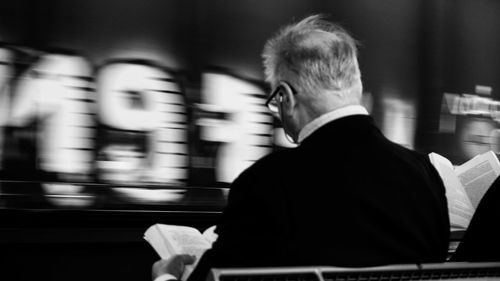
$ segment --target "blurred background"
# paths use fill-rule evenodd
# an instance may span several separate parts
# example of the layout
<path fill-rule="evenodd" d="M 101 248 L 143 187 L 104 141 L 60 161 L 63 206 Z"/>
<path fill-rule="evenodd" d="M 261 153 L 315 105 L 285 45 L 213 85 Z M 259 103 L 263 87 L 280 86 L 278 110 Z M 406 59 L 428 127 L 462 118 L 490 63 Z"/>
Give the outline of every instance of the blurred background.
<path fill-rule="evenodd" d="M 267 112 L 264 102 L 269 89 L 264 81 L 260 55 L 265 41 L 281 26 L 319 12 L 348 30 L 359 42 L 359 57 L 364 87 L 364 103 L 382 130 L 391 140 L 424 153 L 437 152 L 458 165 L 478 154 L 490 150 L 500 154 L 500 96 L 500 2 L 496 0 L 278 0 L 266 1 L 244 0 L 147 0 L 71 0 L 6 0 L 0 4 L 0 215 L 10 232 L 3 232 L 2 241 L 10 244 L 14 253 L 20 244 L 29 253 L 55 249 L 54 242 L 62 240 L 58 254 L 89 241 L 138 241 L 142 230 L 152 222 L 190 224 L 202 228 L 212 224 L 224 206 L 229 184 L 246 167 L 271 151 L 289 147 L 279 123 Z M 27 246 L 26 242 L 38 244 L 39 248 Z M 129 233 L 122 228 L 136 228 Z"/>
<path fill-rule="evenodd" d="M 20 0 L 4 2 L 0 14 L 0 113 L 0 204 L 5 208 L 22 208 L 161 209 L 176 206 L 187 209 L 201 203 L 205 207 L 222 206 L 226 187 L 242 170 L 267 153 L 288 146 L 280 126 L 263 106 L 268 88 L 263 79 L 260 53 L 265 41 L 281 26 L 315 13 L 323 13 L 331 20 L 344 26 L 359 41 L 360 63 L 363 75 L 365 104 L 387 136 L 396 142 L 423 152 L 438 152 L 457 164 L 489 149 L 500 153 L 496 93 L 500 77 L 500 3 L 494 0 L 460 1 L 433 0 L 279 1 L 179 1 L 104 1 Z"/>

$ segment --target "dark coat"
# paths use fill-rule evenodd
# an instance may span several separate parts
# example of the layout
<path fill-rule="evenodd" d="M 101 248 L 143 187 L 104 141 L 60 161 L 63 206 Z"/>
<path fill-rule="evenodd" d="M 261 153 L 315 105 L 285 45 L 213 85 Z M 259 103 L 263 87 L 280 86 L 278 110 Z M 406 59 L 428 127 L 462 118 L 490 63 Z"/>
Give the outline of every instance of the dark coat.
<path fill-rule="evenodd" d="M 452 261 L 484 262 L 489 261 L 500 261 L 500 228 L 497 226 L 500 221 L 500 177 L 497 177 L 481 200 L 475 212 L 463 238 L 452 257 Z"/>
<path fill-rule="evenodd" d="M 440 177 L 429 161 L 427 155 L 422 155 L 394 143 L 384 137 L 369 116 L 355 115 L 330 122 L 313 133 L 296 148 L 278 151 L 266 156 L 244 171 L 232 184 L 226 208 L 217 227 L 219 239 L 201 259 L 190 280 L 203 280 L 211 267 L 246 267 L 326 265 L 348 267 L 373 266 L 389 264 L 436 262 L 444 262 L 447 254 L 450 227 L 444 186 Z"/>

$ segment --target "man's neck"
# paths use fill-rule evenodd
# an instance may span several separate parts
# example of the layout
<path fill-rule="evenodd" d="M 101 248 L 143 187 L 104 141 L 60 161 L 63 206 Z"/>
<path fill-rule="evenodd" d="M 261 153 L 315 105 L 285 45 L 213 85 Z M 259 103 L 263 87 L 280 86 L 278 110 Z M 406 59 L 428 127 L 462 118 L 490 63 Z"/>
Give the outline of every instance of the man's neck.
<path fill-rule="evenodd" d="M 304 126 L 301 130 L 299 134 L 298 141 L 300 143 L 318 129 L 327 123 L 331 122 L 331 121 L 339 119 L 343 117 L 354 115 L 368 115 L 367 110 L 363 106 L 359 105 L 347 105 L 349 106 L 342 107 L 338 109 L 328 112 L 319 116 Z"/>

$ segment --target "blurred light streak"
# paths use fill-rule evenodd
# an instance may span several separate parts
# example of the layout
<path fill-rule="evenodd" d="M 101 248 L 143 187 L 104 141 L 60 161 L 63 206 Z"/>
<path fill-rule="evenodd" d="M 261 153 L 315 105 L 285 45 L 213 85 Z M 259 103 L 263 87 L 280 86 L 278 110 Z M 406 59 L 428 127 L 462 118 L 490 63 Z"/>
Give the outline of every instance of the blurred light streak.
<path fill-rule="evenodd" d="M 181 69 L 184 67 L 185 63 L 180 56 L 176 56 L 170 53 L 165 51 L 165 45 L 160 43 L 152 41 L 150 38 L 145 37 L 143 38 L 127 38 L 127 40 L 119 40 L 106 52 L 101 54 L 97 59 L 100 62 L 104 62 L 112 60 L 117 60 L 138 59 L 146 61 L 153 61 L 165 66 L 167 66 L 172 69 Z"/>
<path fill-rule="evenodd" d="M 93 112 L 91 104 L 93 100 L 90 81 L 91 67 L 85 59 L 76 55 L 54 54 L 46 54 L 33 66 L 20 77 L 18 87 L 13 99 L 11 115 L 9 119 L 9 124 L 18 127 L 26 126 L 30 122 L 34 120 L 39 121 L 38 135 L 40 166 L 42 170 L 60 173 L 88 174 L 91 167 L 93 140 L 92 128 L 93 124 L 92 117 Z"/>
<path fill-rule="evenodd" d="M 67 183 L 45 183 L 41 185 L 45 192 L 45 196 L 47 200 L 51 203 L 56 206 L 63 207 L 73 207 L 78 208 L 87 207 L 91 205 L 95 202 L 95 195 L 83 192 L 84 187 L 80 185 Z"/>
<path fill-rule="evenodd" d="M 129 153 L 133 148 L 116 147 L 106 148 L 106 146 L 113 146 L 113 142 L 106 145 L 99 154 L 105 154 L 107 159 L 98 162 L 98 166 L 103 173 L 103 177 L 111 182 L 120 183 L 136 184 L 150 182 L 159 183 L 182 184 L 187 178 L 188 154 L 187 143 L 187 116 L 183 93 L 172 75 L 153 65 L 123 61 L 121 62 L 113 62 L 103 67 L 99 72 L 97 77 L 98 115 L 102 123 L 116 130 L 141 132 L 147 135 L 147 150 L 144 156 L 134 157 L 119 157 L 111 160 L 106 154 L 113 153 Z M 122 173 L 137 174 L 139 170 L 142 174 L 131 182 Z M 137 163 L 142 163 L 142 167 L 138 167 Z M 121 174 L 122 178 L 118 178 Z"/>
<path fill-rule="evenodd" d="M 160 203 L 177 202 L 183 199 L 185 190 L 171 189 L 170 190 L 164 189 L 147 189 L 143 188 L 121 187 L 116 187 L 112 190 L 121 196 L 121 198 L 134 203 L 145 203 L 149 204 L 154 203 Z"/>
<path fill-rule="evenodd" d="M 490 146 L 491 150 L 493 150 L 496 154 L 500 154 L 500 129 L 495 129 L 490 132 L 490 140 L 491 138 Z"/>
<path fill-rule="evenodd" d="M 10 105 L 9 96 L 9 82 L 12 76 L 12 65 L 13 55 L 11 51 L 5 48 L 0 48 L 0 171 L 2 168 L 2 164 L 4 144 L 4 128 L 7 124 L 9 112 L 9 103 Z"/>
<path fill-rule="evenodd" d="M 13 98 L 8 124 L 15 127 L 23 127 L 35 120 L 39 125 L 37 129 L 39 153 L 39 165 L 42 170 L 62 174 L 87 176 L 91 169 L 93 141 L 93 135 L 92 108 L 90 104 L 93 100 L 90 81 L 91 67 L 86 59 L 76 55 L 58 54 L 45 54 L 27 71 L 20 77 L 18 87 Z M 86 194 L 81 194 L 82 187 L 77 185 L 56 183 L 46 183 L 41 185 L 49 202 L 57 206 L 74 207 L 83 207 L 94 203 L 94 196 Z"/>
<path fill-rule="evenodd" d="M 103 148 L 102 154 L 106 155 L 106 158 L 98 161 L 99 170 L 103 179 L 108 182 L 113 183 L 131 184 L 136 183 L 140 183 L 143 178 L 144 171 L 147 167 L 143 164 L 145 163 L 144 154 L 136 150 L 136 148 L 132 145 L 126 145 L 112 144 Z"/>
<path fill-rule="evenodd" d="M 462 149 L 465 157 L 467 158 L 471 158 L 475 156 L 486 152 L 496 147 L 499 140 L 494 136 L 499 134 L 496 133 L 496 127 L 491 120 L 486 119 L 482 118 L 477 118 L 471 117 L 464 121 L 461 129 L 459 133 L 458 137 L 461 142 Z"/>
<path fill-rule="evenodd" d="M 439 131 L 443 133 L 455 134 L 460 143 L 459 145 L 465 158 L 471 158 L 479 154 L 492 150 L 496 153 L 500 153 L 500 135 L 498 125 L 500 122 L 500 102 L 488 97 L 471 94 L 463 94 L 443 93 L 440 116 Z M 476 85 L 476 92 L 486 95 L 491 95 L 491 87 Z"/>
<path fill-rule="evenodd" d="M 413 150 L 414 144 L 414 140 L 416 119 L 415 106 L 413 103 L 398 98 L 390 97 L 385 97 L 382 99 L 383 109 L 383 124 L 382 131 L 390 140 Z"/>
<path fill-rule="evenodd" d="M 201 96 L 203 104 L 197 105 L 200 110 L 222 113 L 226 119 L 204 118 L 197 120 L 197 124 L 200 128 L 200 135 L 203 140 L 222 143 L 219 148 L 216 158 L 216 179 L 220 182 L 231 182 L 245 169 L 253 163 L 271 151 L 272 118 L 264 105 L 265 95 L 262 89 L 251 83 L 227 74 L 205 72 L 202 77 L 202 83 Z"/>

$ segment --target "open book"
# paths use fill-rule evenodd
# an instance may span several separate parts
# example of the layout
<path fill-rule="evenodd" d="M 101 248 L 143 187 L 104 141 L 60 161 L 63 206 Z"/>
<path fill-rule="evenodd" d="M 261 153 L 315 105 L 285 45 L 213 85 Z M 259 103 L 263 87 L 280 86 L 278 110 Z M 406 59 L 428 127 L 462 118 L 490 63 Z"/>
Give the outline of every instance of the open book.
<path fill-rule="evenodd" d="M 455 166 L 446 158 L 436 153 L 430 153 L 429 156 L 431 162 L 435 167 L 442 179 L 446 188 L 446 194 L 450 216 L 450 221 L 452 229 L 466 229 L 481 199 L 493 182 L 500 174 L 500 163 L 497 157 L 493 151 L 490 151 L 476 156 L 459 166 Z"/>
<path fill-rule="evenodd" d="M 211 247 L 213 243 L 217 239 L 217 235 L 214 231 L 216 226 L 213 226 L 207 229 L 202 233 L 195 228 L 186 226 L 159 224 L 154 224 L 147 229 L 144 234 L 144 238 L 154 249 L 162 259 L 167 259 L 173 255 L 180 254 L 188 254 L 196 256 L 195 264 L 186 266 L 184 273 L 181 279 L 186 280 L 191 273 L 204 252 Z"/>

